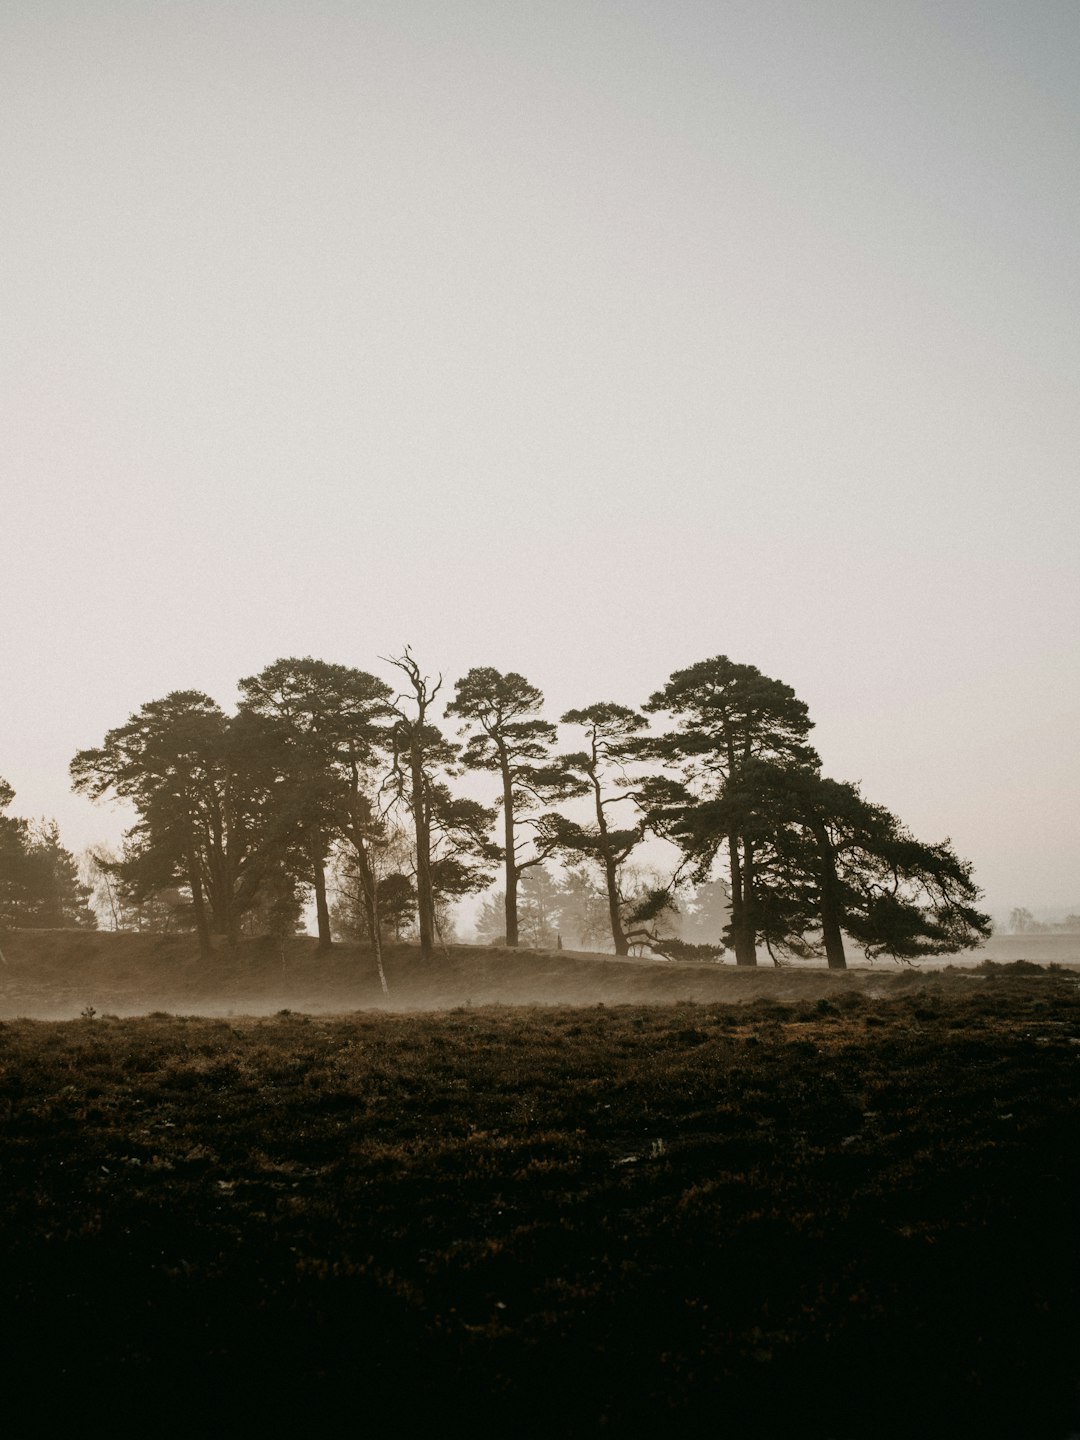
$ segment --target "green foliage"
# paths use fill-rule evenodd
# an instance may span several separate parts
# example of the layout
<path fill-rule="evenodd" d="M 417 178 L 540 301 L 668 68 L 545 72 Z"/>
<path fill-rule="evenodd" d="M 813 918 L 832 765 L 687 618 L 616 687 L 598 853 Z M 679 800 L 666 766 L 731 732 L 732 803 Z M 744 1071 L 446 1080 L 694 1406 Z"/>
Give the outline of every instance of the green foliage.
<path fill-rule="evenodd" d="M 606 928 L 606 911 L 601 894 L 593 886 L 589 894 L 600 905 L 598 926 L 591 927 L 583 923 L 582 890 L 579 876 L 555 874 L 547 865 L 537 864 L 524 871 L 521 877 L 518 908 L 519 943 L 531 949 L 555 949 L 559 943 L 587 949 L 589 940 L 603 939 Z M 505 944 L 505 898 L 502 892 L 496 892 L 483 902 L 476 920 L 477 935 L 483 942 L 499 945 Z"/>
<path fill-rule="evenodd" d="M 362 670 L 307 658 L 278 660 L 255 676 L 240 680 L 240 714 L 258 718 L 278 742 L 276 778 L 280 785 L 303 794 L 291 803 L 302 805 L 305 819 L 321 828 L 326 842 L 349 825 L 357 791 L 371 792 L 371 774 L 389 747 L 392 691 L 386 683 Z"/>
<path fill-rule="evenodd" d="M 0 928 L 16 925 L 28 902 L 26 865 L 25 860 L 28 843 L 28 825 L 25 820 L 0 814 Z M 9 783 L 0 778 L 0 813 L 13 802 L 15 792 Z"/>
<path fill-rule="evenodd" d="M 244 710 L 231 721 L 209 696 L 187 690 L 144 705 L 127 723 L 107 733 L 103 746 L 78 753 L 70 766 L 74 789 L 96 800 L 109 793 L 131 800 L 140 818 L 129 833 L 123 878 L 136 900 L 173 886 L 187 886 L 204 946 L 209 946 L 210 928 L 233 941 L 238 937 L 244 915 L 256 906 L 261 888 L 273 878 L 287 851 L 302 838 L 306 816 L 299 792 L 291 787 L 284 796 L 279 788 L 282 733 L 261 715 Z"/>
<path fill-rule="evenodd" d="M 325 870 L 334 841 L 346 838 L 353 846 L 362 883 L 369 932 L 376 925 L 372 851 L 385 843 L 385 827 L 376 812 L 374 774 L 389 744 L 392 691 L 387 684 L 367 672 L 306 657 L 278 660 L 255 676 L 240 680 L 240 715 L 254 718 L 262 727 L 272 752 L 265 757 L 273 765 L 277 811 L 302 829 L 303 839 L 294 838 L 288 871 L 298 891 L 302 880 L 315 889 L 320 941 L 330 944 L 330 917 L 325 905 Z"/>
<path fill-rule="evenodd" d="M 592 820 L 585 824 L 553 811 L 546 814 L 537 822 L 537 834 L 547 853 L 557 853 L 572 863 L 589 863 L 600 875 L 606 892 L 610 930 L 616 954 L 625 955 L 629 948 L 623 920 L 625 904 L 620 885 L 620 871 L 634 849 L 644 839 L 644 824 L 638 821 L 631 825 L 613 823 L 610 812 L 615 805 L 637 804 L 630 787 L 633 782 L 624 767 L 641 753 L 636 738 L 648 725 L 644 717 L 631 709 L 611 702 L 602 702 L 564 713 L 562 723 L 579 727 L 585 731 L 586 749 L 560 756 L 561 769 L 577 782 L 581 794 L 591 797 Z"/>
<path fill-rule="evenodd" d="M 643 708 L 649 713 L 668 712 L 676 718 L 676 729 L 650 744 L 650 750 L 664 758 L 686 760 L 685 772 L 693 776 L 731 773 L 739 766 L 757 758 L 800 763 L 817 760 L 806 741 L 812 726 L 806 706 L 788 685 L 764 675 L 755 666 L 733 662 L 727 656 L 718 656 L 674 673 L 664 688 L 654 694 Z"/>
<path fill-rule="evenodd" d="M 555 726 L 537 716 L 544 699 L 542 693 L 515 671 L 504 675 L 490 666 L 473 669 L 457 683 L 455 698 L 446 711 L 467 721 L 461 733 L 469 737 L 460 757 L 465 768 L 491 771 L 499 776 L 500 792 L 497 802 L 502 811 L 502 843 L 493 847 L 492 854 L 502 862 L 505 876 L 503 934 L 511 948 L 519 942 L 518 889 L 525 874 L 552 853 L 557 844 L 549 830 L 531 818 L 542 804 L 560 803 L 584 792 L 584 783 L 563 761 L 550 755 L 556 739 Z"/>
<path fill-rule="evenodd" d="M 990 932 L 970 868 L 946 842 L 918 842 L 889 811 L 821 773 L 807 708 L 788 685 L 720 654 L 676 672 L 643 710 L 669 716 L 668 728 L 649 734 L 646 714 L 608 701 L 566 711 L 561 722 L 583 732 L 581 749 L 555 753 L 556 727 L 540 716 L 543 694 L 521 674 L 477 666 L 461 678 L 445 714 L 463 721 L 459 746 L 435 724 L 442 676 L 432 682 L 407 648 L 389 661 L 405 679 L 403 695 L 367 672 L 308 658 L 282 659 L 240 682 L 241 703 L 231 718 L 200 692 L 180 691 L 150 703 L 72 762 L 73 784 L 93 799 L 109 794 L 130 800 L 138 813 L 121 857 L 99 868 L 118 887 L 106 897 L 112 912 L 155 904 L 167 895 L 178 923 L 194 923 L 206 948 L 211 930 L 232 939 L 258 925 L 286 934 L 311 890 L 316 896 L 321 938 L 331 938 L 324 874 L 335 845 L 349 844 L 367 934 L 380 942 L 379 881 L 393 872 L 413 884 L 422 952 L 433 955 L 436 907 L 487 887 L 497 864 L 505 876 L 502 932 L 513 947 L 524 924 L 529 873 L 553 858 L 594 887 L 576 922 L 579 943 L 595 943 L 599 893 L 616 954 L 671 939 L 683 946 L 730 947 L 739 964 L 755 964 L 760 945 L 777 961 L 826 955 L 831 966 L 844 966 L 844 935 L 869 954 L 908 960 L 972 947 Z M 678 869 L 642 890 L 626 867 L 649 831 L 678 848 Z M 454 793 L 449 783 L 463 767 L 498 778 L 493 808 Z M 409 816 L 412 840 L 409 862 L 388 868 L 382 861 L 396 812 Z M 25 822 L 1 820 L 0 853 L 29 854 Z M 687 887 L 722 886 L 722 903 L 706 927 Z M 10 863 L 0 874 L 0 905 L 11 909 L 26 875 Z M 38 848 L 56 864 L 56 845 L 39 837 Z M 408 922 L 395 910 L 394 934 Z"/>
<path fill-rule="evenodd" d="M 386 826 L 378 846 L 371 846 L 366 857 L 370 868 L 365 869 L 364 860 L 353 845 L 340 842 L 333 853 L 331 918 L 336 939 L 373 944 L 372 919 L 377 913 L 382 939 L 399 942 L 415 930 L 417 920 L 416 889 L 412 873 L 412 852 L 405 830 Z"/>
<path fill-rule="evenodd" d="M 89 904 L 90 890 L 79 878 L 78 866 L 73 854 L 61 845 L 58 827 L 55 822 L 43 821 L 29 827 L 25 859 L 27 867 L 27 905 L 23 918 L 17 923 L 34 928 L 96 928 L 96 917 Z"/>
<path fill-rule="evenodd" d="M 647 776 L 639 790 L 650 828 L 678 845 L 693 876 L 707 879 L 722 851 L 727 856 L 732 914 L 724 935 L 741 963 L 753 964 L 759 942 L 775 957 L 811 958 L 824 952 L 832 966 L 844 966 L 843 932 L 872 956 L 887 955 L 903 961 L 973 947 L 989 934 L 990 919 L 974 907 L 979 895 L 968 863 L 957 858 L 948 841 L 930 845 L 917 841 L 887 809 L 864 800 L 857 787 L 822 777 L 818 757 L 806 742 L 811 726 L 806 707 L 788 686 L 721 656 L 676 673 L 646 708 L 670 712 L 676 728 L 648 742 L 649 753 L 674 768 L 675 774 Z"/>
<path fill-rule="evenodd" d="M 454 699 L 446 708 L 447 715 L 460 717 L 467 722 L 463 732 L 469 736 L 461 757 L 465 767 L 501 773 L 507 761 L 523 778 L 529 776 L 531 765 L 545 760 L 555 739 L 554 726 L 536 716 L 543 701 L 542 692 L 516 673 L 503 674 L 491 667 L 479 667 L 471 670 L 457 682 Z"/>
<path fill-rule="evenodd" d="M 83 856 L 87 877 L 92 890 L 92 903 L 102 928 L 116 931 L 131 931 L 150 934 L 175 934 L 193 931 L 195 924 L 190 890 L 164 879 L 160 886 L 140 875 L 141 848 L 137 836 L 125 839 L 121 855 L 106 847 L 96 847 Z"/>
<path fill-rule="evenodd" d="M 974 948 L 990 934 L 990 918 L 975 908 L 979 892 L 973 880 L 971 864 L 957 857 L 948 840 L 931 845 L 917 840 L 886 807 L 866 801 L 856 785 L 834 781 L 807 767 L 784 769 L 760 764 L 747 772 L 746 785 L 756 793 L 759 810 L 767 815 L 776 882 L 773 888 L 787 900 L 786 935 L 781 937 L 789 946 L 800 922 L 821 921 L 826 905 L 834 911 L 837 925 L 872 958 L 883 955 L 902 961 Z"/>
<path fill-rule="evenodd" d="M 31 823 L 24 819 L 0 814 L 0 928 L 95 928 L 97 921 L 89 902 L 91 891 L 80 879 L 76 860 L 61 843 L 57 825 L 50 821 Z M 11 785 L 0 778 L 0 811 L 6 809 L 15 798 Z"/>

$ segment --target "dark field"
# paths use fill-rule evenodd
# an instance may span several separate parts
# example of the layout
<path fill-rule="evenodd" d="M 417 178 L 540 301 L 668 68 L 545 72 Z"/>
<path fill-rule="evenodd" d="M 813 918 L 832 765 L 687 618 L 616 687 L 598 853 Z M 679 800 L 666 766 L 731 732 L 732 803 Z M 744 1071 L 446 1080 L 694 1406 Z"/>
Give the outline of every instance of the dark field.
<path fill-rule="evenodd" d="M 204 1019 L 167 1015 L 0 1024 L 1 1360 L 8 1434 L 57 1434 L 61 1426 L 137 1434 L 305 1434 L 344 1415 L 353 1431 L 392 1435 L 1014 1436 L 1063 1438 L 1079 1424 L 1080 987 L 1073 973 L 997 966 L 973 972 L 818 978 L 819 996 L 793 994 L 788 973 L 759 975 L 737 1003 L 530 1008 L 464 1007 L 433 1013 Z"/>

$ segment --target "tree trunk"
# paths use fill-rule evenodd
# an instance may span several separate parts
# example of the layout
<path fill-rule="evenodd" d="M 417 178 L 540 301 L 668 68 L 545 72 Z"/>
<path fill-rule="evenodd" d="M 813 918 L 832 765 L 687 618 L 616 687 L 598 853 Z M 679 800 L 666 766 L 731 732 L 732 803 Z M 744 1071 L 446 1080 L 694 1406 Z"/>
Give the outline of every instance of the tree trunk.
<path fill-rule="evenodd" d="M 206 874 L 210 927 L 213 933 L 232 940 L 232 900 L 233 880 L 227 847 L 228 826 L 216 806 L 209 815 L 209 833 L 207 837 Z"/>
<path fill-rule="evenodd" d="M 508 764 L 504 758 L 502 768 L 504 813 L 505 883 L 505 942 L 508 948 L 517 948 L 519 943 L 517 896 L 519 873 L 516 863 L 514 841 L 513 789 Z"/>
<path fill-rule="evenodd" d="M 812 823 L 811 828 L 817 842 L 820 859 L 819 881 L 820 885 L 820 913 L 825 950 L 829 969 L 843 970 L 847 968 L 841 927 L 834 853 L 826 827 L 818 823 Z"/>
<path fill-rule="evenodd" d="M 746 966 L 753 967 L 757 965 L 756 944 L 756 938 L 752 930 L 743 922 L 733 934 L 734 946 L 737 966 Z"/>
<path fill-rule="evenodd" d="M 389 996 L 389 991 L 384 969 L 378 899 L 377 881 L 361 833 L 360 826 L 356 824 L 351 838 L 357 858 L 357 866 L 360 877 L 365 917 L 375 957 L 380 983 L 384 996 Z"/>
<path fill-rule="evenodd" d="M 629 947 L 621 920 L 616 859 L 609 850 L 608 832 L 597 768 L 596 750 L 594 741 L 591 777 L 593 787 L 601 852 L 607 892 L 609 916 L 616 956 L 628 956 Z"/>
<path fill-rule="evenodd" d="M 508 948 L 515 948 L 519 947 L 518 890 L 519 871 L 508 863 L 506 870 L 506 889 L 504 909 L 505 929 L 505 943 Z"/>
<path fill-rule="evenodd" d="M 369 916 L 369 922 L 378 975 L 382 992 L 385 998 L 389 998 L 389 990 L 384 967 L 380 919 L 379 914 L 377 881 L 369 866 L 368 873 L 370 880 L 370 895 L 365 891 L 365 901 Z"/>
<path fill-rule="evenodd" d="M 738 836 L 733 834 L 728 836 L 729 858 L 729 867 L 731 879 L 731 931 L 737 966 L 757 966 L 756 937 L 752 913 L 752 860 L 748 854 L 745 871 L 740 859 Z"/>
<path fill-rule="evenodd" d="M 196 859 L 193 851 L 189 851 L 188 858 L 189 883 L 192 895 L 193 909 L 199 943 L 200 953 L 204 958 L 209 956 L 212 951 L 209 923 Z"/>
<path fill-rule="evenodd" d="M 430 842 L 430 827 L 421 761 L 415 750 L 416 741 L 410 758 L 412 804 L 416 842 L 416 866 L 417 902 L 421 958 L 429 961 L 434 957 L 435 940 L 434 901 L 431 877 Z"/>
<path fill-rule="evenodd" d="M 368 854 L 365 836 L 371 833 L 371 803 L 359 791 L 355 769 L 353 775 L 353 792 L 348 806 L 352 824 L 348 837 L 351 841 L 357 858 L 365 915 L 375 955 L 380 983 L 384 996 L 390 996 L 384 969 L 378 899 L 377 879 Z"/>
<path fill-rule="evenodd" d="M 364 844 L 354 835 L 353 844 L 357 859 L 357 866 L 360 877 L 365 919 L 373 946 L 379 931 L 379 927 L 374 876 Z"/>
<path fill-rule="evenodd" d="M 311 838 L 311 848 L 312 870 L 316 907 L 318 938 L 318 950 L 323 951 L 329 950 L 332 945 L 331 929 L 326 887 L 325 866 L 325 847 L 320 826 L 314 826 Z"/>
<path fill-rule="evenodd" d="M 609 914 L 616 956 L 628 956 L 629 946 L 621 921 L 620 905 L 617 884 L 617 871 L 614 859 L 606 855 L 604 859 L 605 876 L 607 889 Z"/>

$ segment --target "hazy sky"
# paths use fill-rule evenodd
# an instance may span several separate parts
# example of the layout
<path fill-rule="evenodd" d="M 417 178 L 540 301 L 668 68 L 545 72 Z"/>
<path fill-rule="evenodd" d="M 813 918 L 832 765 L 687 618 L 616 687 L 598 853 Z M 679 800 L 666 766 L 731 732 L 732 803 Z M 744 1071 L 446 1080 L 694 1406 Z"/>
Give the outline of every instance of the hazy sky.
<path fill-rule="evenodd" d="M 721 652 L 789 682 L 810 706 L 825 767 L 972 859 L 991 908 L 1080 902 L 1080 587 L 1077 464 L 1080 442 L 1080 7 L 1072 0 L 848 0 L 339 0 L 4 1 L 0 7 L 0 484 L 3 492 L 0 770 L 18 790 L 13 813 L 55 815 L 70 848 L 117 835 L 117 815 L 69 795 L 67 762 L 150 698 L 196 687 L 231 705 L 237 680 L 280 656 L 309 654 L 374 670 L 405 642 L 450 681 L 478 663 L 524 672 L 559 711 L 603 698 L 638 705 L 677 668 Z"/>

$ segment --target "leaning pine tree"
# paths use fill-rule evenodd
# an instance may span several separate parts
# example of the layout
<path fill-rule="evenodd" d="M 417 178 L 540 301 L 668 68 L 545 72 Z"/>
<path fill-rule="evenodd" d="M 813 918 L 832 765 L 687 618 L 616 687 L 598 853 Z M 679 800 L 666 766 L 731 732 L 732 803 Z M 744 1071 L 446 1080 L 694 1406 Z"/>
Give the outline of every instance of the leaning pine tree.
<path fill-rule="evenodd" d="M 681 846 L 694 863 L 698 877 L 705 880 L 719 851 L 726 849 L 731 909 L 728 937 L 738 965 L 754 966 L 768 892 L 762 878 L 768 847 L 768 832 L 751 808 L 735 803 L 740 774 L 753 761 L 767 761 L 784 766 L 817 766 L 819 762 L 807 739 L 812 726 L 806 706 L 789 686 L 764 675 L 755 667 L 718 656 L 676 672 L 643 708 L 647 711 L 668 713 L 674 728 L 648 742 L 648 753 L 673 769 L 674 775 L 645 786 L 647 810 L 652 827 Z"/>
<path fill-rule="evenodd" d="M 778 883 L 798 899 L 799 911 L 812 917 L 830 968 L 846 968 L 845 934 L 871 958 L 883 956 L 906 961 L 974 948 L 990 935 L 991 919 L 976 907 L 981 894 L 973 879 L 971 863 L 957 856 L 949 840 L 929 844 L 915 838 L 889 809 L 866 799 L 856 785 L 832 780 L 811 769 L 758 765 L 744 778 L 745 787 L 754 792 L 756 803 L 772 817 L 775 851 L 781 863 Z"/>
<path fill-rule="evenodd" d="M 718 854 L 726 849 L 733 911 L 725 934 L 740 964 L 754 965 L 759 942 L 773 954 L 808 958 L 824 954 L 831 969 L 846 968 L 845 934 L 868 954 L 907 960 L 974 947 L 990 933 L 990 919 L 975 907 L 980 895 L 969 863 L 957 857 L 949 841 L 931 844 L 916 840 L 888 809 L 865 800 L 857 787 L 823 777 L 817 756 L 805 741 L 811 725 L 805 707 L 787 686 L 719 656 L 676 675 L 646 708 L 667 710 L 679 718 L 678 728 L 650 744 L 652 753 L 669 762 L 677 773 L 651 777 L 640 788 L 650 827 L 678 845 L 699 879 L 709 874 Z"/>

